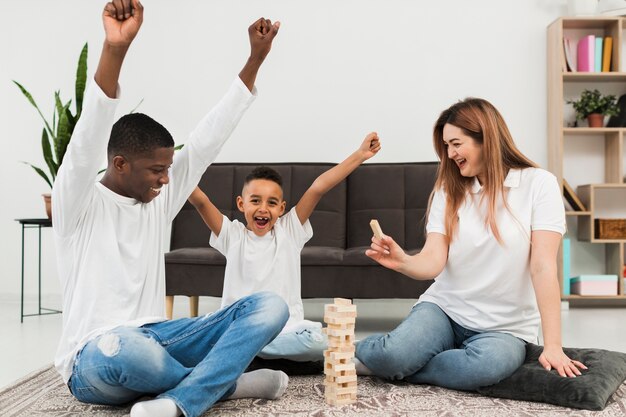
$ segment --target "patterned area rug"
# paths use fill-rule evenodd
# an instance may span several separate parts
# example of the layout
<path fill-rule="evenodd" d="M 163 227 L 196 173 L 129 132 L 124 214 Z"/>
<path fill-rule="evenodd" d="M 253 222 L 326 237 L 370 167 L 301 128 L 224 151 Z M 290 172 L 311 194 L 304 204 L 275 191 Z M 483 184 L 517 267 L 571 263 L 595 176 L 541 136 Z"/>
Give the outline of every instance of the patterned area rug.
<path fill-rule="evenodd" d="M 470 417 L 487 416 L 505 417 L 510 416 L 541 417 L 556 416 L 622 417 L 626 415 L 626 384 L 622 384 L 603 411 L 595 412 L 558 407 L 547 404 L 517 401 L 485 397 L 477 394 L 455 391 L 437 387 L 405 384 L 393 384 L 377 378 L 363 377 L 359 378 L 357 403 L 341 407 L 331 407 L 324 404 L 322 376 L 292 376 L 287 391 L 281 399 L 275 401 L 244 399 L 218 403 L 203 416 L 340 416 L 422 416 L 435 417 L 466 416 Z M 49 367 L 31 374 L 0 392 L 0 417 L 73 416 L 127 416 L 131 407 L 112 407 L 83 404 L 74 399 L 53 368 Z"/>

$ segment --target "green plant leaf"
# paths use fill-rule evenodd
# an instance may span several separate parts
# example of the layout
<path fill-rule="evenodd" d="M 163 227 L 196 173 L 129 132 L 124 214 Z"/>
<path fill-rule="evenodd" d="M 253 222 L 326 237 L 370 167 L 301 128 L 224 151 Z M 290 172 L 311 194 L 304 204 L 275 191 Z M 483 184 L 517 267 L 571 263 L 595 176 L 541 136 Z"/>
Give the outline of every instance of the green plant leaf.
<path fill-rule="evenodd" d="M 58 169 L 58 166 L 53 159 L 50 142 L 46 129 L 44 128 L 42 131 L 42 148 L 44 159 L 48 167 L 52 177 L 53 182 L 55 180 Z"/>
<path fill-rule="evenodd" d="M 87 74 L 88 43 L 85 43 L 80 54 L 76 73 L 75 94 L 76 110 L 77 120 L 80 115 L 82 111 L 82 107 L 84 94 L 86 86 Z"/>
<path fill-rule="evenodd" d="M 30 166 L 47 182 L 50 187 L 51 189 L 52 187 L 52 183 L 49 179 L 48 177 L 43 170 L 27 162 L 21 161 L 21 162 Z"/>
<path fill-rule="evenodd" d="M 33 168 L 46 182 L 51 187 L 56 177 L 70 141 L 76 124 L 80 116 L 87 79 L 87 62 L 88 46 L 86 42 L 79 57 L 76 73 L 75 91 L 76 97 L 76 105 L 77 111 L 75 116 L 71 111 L 70 107 L 72 100 L 63 105 L 60 95 L 60 91 L 55 91 L 54 96 L 54 110 L 52 116 L 52 127 L 48 122 L 44 116 L 30 93 L 19 83 L 13 80 L 22 93 L 31 104 L 37 111 L 44 123 L 41 140 L 43 157 L 50 172 L 50 177 L 41 169 L 27 162 L 23 162 Z"/>
<path fill-rule="evenodd" d="M 13 80 L 13 81 L 18 87 L 29 102 L 33 105 L 44 122 L 47 129 L 50 134 L 53 135 L 52 130 L 49 125 L 46 119 L 43 115 L 31 94 L 19 83 L 17 81 Z"/>
<path fill-rule="evenodd" d="M 61 132 L 61 126 L 59 129 L 59 146 L 58 161 L 59 167 L 62 162 L 71 138 L 75 125 L 76 121 L 75 117 L 71 113 L 70 108 L 71 101 L 66 104 L 64 108 L 64 115 L 65 113 L 64 124 L 66 125 L 63 132 Z"/>
<path fill-rule="evenodd" d="M 175 152 L 176 151 L 182 149 L 184 146 L 184 144 L 181 144 L 174 147 Z"/>
<path fill-rule="evenodd" d="M 59 165 L 61 165 L 64 157 L 65 152 L 71 137 L 68 127 L 68 120 L 67 116 L 66 111 L 70 104 L 69 101 L 61 110 L 59 114 L 58 126 L 57 131 L 57 137 L 55 142 L 55 146 L 56 158 Z"/>

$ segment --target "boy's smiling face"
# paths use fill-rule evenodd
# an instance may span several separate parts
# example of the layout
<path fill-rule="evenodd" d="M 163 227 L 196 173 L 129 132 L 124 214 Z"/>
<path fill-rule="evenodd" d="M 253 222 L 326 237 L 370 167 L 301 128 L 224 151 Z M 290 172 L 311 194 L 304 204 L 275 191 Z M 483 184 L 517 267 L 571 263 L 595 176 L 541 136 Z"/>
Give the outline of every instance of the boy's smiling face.
<path fill-rule="evenodd" d="M 242 196 L 237 197 L 237 207 L 244 215 L 246 222 L 246 227 L 258 236 L 264 236 L 271 230 L 278 219 L 285 211 L 286 203 L 283 199 L 282 187 L 273 181 L 264 179 L 254 179 L 244 185 L 242 192 Z"/>

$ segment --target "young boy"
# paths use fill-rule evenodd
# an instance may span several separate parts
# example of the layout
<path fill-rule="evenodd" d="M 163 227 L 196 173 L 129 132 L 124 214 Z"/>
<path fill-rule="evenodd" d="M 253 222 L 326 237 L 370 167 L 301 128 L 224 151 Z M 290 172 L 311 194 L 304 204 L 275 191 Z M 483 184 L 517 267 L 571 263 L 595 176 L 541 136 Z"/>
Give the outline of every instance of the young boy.
<path fill-rule="evenodd" d="M 323 359 L 323 352 L 328 343 L 321 331 L 321 323 L 304 320 L 301 287 L 300 251 L 313 234 L 309 218 L 322 196 L 344 179 L 358 166 L 375 155 L 381 147 L 377 133 L 369 133 L 359 148 L 344 161 L 325 172 L 317 178 L 294 207 L 283 216 L 287 204 L 284 199 L 280 175 L 269 167 L 259 167 L 246 177 L 241 196 L 236 197 L 238 209 L 244 213 L 246 224 L 228 220 L 199 188 L 195 189 L 189 198 L 211 230 L 210 244 L 227 258 L 222 301 L 223 307 L 244 296 L 261 291 L 272 291 L 281 296 L 289 307 L 289 320 L 279 335 L 257 355 L 263 359 L 287 359 L 300 362 L 319 361 Z"/>

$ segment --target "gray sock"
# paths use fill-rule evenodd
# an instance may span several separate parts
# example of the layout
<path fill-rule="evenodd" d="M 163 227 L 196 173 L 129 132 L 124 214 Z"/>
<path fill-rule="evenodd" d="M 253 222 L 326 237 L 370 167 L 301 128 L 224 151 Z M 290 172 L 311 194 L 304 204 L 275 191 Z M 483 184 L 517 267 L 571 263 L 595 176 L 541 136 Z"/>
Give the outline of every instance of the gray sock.
<path fill-rule="evenodd" d="M 228 399 L 249 398 L 277 399 L 285 392 L 289 380 L 288 376 L 284 372 L 267 369 L 260 369 L 242 374 L 237 381 L 236 390 Z"/>
<path fill-rule="evenodd" d="M 368 376 L 374 375 L 372 371 L 363 364 L 358 358 L 354 357 L 353 361 L 355 364 L 356 371 L 357 375 Z"/>

